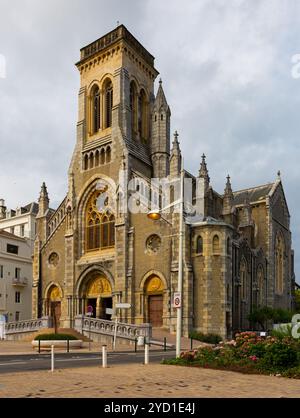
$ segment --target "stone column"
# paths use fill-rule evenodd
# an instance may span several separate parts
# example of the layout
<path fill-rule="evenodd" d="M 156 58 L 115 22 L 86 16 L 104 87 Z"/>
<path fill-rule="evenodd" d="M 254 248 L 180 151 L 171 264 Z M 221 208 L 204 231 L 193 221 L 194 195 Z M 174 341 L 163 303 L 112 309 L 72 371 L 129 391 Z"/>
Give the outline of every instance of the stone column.
<path fill-rule="evenodd" d="M 96 308 L 96 318 L 100 318 L 101 312 L 102 314 L 101 309 L 101 297 L 97 297 Z"/>

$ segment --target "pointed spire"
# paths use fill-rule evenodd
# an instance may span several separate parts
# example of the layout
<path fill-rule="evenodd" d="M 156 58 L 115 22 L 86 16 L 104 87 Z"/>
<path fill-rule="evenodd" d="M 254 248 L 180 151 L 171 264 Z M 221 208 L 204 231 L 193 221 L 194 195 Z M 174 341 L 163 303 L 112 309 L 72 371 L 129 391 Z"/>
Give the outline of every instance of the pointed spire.
<path fill-rule="evenodd" d="M 278 170 L 277 175 L 277 180 L 281 181 L 281 172 L 282 171 Z"/>
<path fill-rule="evenodd" d="M 38 199 L 45 199 L 49 201 L 49 199 L 47 189 L 45 182 L 43 182 L 41 187 L 40 198 Z"/>
<path fill-rule="evenodd" d="M 154 108 L 156 111 L 160 111 L 163 110 L 168 113 L 170 114 L 170 109 L 166 99 L 164 91 L 162 85 L 162 80 L 160 77 L 159 84 L 159 85 L 157 93 L 154 104 Z"/>
<path fill-rule="evenodd" d="M 231 184 L 230 177 L 228 174 L 226 185 L 224 190 L 223 205 L 223 215 L 229 215 L 231 214 L 234 201 L 234 197 Z"/>
<path fill-rule="evenodd" d="M 179 135 L 177 131 L 177 129 L 174 134 L 173 146 L 172 151 L 172 153 L 175 149 L 179 151 L 180 153 L 180 144 L 179 146 L 180 142 L 178 140 Z"/>
<path fill-rule="evenodd" d="M 224 191 L 224 196 L 229 197 L 233 196 L 232 188 L 231 183 L 231 179 L 229 175 L 228 174 L 227 179 L 226 185 Z"/>
<path fill-rule="evenodd" d="M 180 144 L 178 140 L 179 133 L 175 130 L 173 144 L 170 157 L 170 173 L 172 177 L 175 177 L 179 175 L 181 167 L 181 155 Z"/>
<path fill-rule="evenodd" d="M 206 161 L 206 157 L 204 153 L 202 156 L 202 161 L 200 167 L 199 174 L 199 178 L 204 178 L 207 187 L 208 187 L 210 182 L 210 178 L 208 174 L 208 171 Z"/>
<path fill-rule="evenodd" d="M 43 216 L 48 209 L 49 207 L 49 198 L 47 188 L 45 182 L 42 183 L 39 199 L 38 201 L 39 205 L 39 209 L 38 216 Z"/>

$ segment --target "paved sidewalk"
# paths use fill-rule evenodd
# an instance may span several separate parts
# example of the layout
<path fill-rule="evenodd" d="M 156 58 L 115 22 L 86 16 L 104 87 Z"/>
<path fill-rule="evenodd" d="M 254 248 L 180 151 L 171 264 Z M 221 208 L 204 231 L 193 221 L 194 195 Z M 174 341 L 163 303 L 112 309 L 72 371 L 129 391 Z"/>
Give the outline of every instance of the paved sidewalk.
<path fill-rule="evenodd" d="M 53 374 L 49 371 L 44 371 L 7 374 L 0 376 L 0 398 L 9 397 L 24 397 L 28 398 L 47 397 L 53 398 L 60 397 L 84 397 L 117 398 L 128 397 L 133 398 L 146 397 L 155 398 L 216 397 L 259 397 L 263 398 L 274 397 L 300 397 L 300 380 L 256 375 L 245 375 L 238 373 L 205 369 L 151 364 L 147 366 L 138 364 L 129 365 L 115 365 L 106 369 L 99 367 L 91 367 L 76 369 L 55 370 Z"/>

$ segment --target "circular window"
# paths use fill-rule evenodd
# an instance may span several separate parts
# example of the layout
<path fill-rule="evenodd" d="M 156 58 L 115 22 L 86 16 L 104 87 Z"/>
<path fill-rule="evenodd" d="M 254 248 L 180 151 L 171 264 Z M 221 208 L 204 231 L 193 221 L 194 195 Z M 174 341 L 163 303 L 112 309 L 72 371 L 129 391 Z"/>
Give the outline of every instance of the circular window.
<path fill-rule="evenodd" d="M 149 254 L 156 254 L 160 250 L 161 244 L 161 239 L 158 235 L 154 234 L 149 237 L 148 238 L 146 242 L 146 249 Z"/>
<path fill-rule="evenodd" d="M 48 261 L 49 261 L 50 266 L 56 267 L 58 265 L 59 261 L 59 257 L 57 253 L 55 252 L 53 252 L 49 257 Z"/>

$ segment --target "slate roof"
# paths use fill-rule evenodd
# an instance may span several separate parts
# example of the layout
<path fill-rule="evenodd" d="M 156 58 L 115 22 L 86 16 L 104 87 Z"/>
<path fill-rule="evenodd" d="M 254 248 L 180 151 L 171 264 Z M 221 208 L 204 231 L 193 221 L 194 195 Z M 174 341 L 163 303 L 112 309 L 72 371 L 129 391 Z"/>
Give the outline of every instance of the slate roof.
<path fill-rule="evenodd" d="M 146 145 L 136 141 L 131 141 L 125 137 L 124 139 L 128 150 L 130 154 L 140 159 L 144 162 L 149 165 L 151 165 L 150 156 L 150 151 L 149 146 Z"/>
<path fill-rule="evenodd" d="M 25 213 L 31 212 L 36 215 L 38 213 L 39 207 L 37 203 L 36 202 L 32 202 L 27 205 L 23 207 L 22 208 L 22 213 Z M 23 211 L 24 209 L 24 212 Z"/>
<path fill-rule="evenodd" d="M 265 199 L 272 189 L 274 185 L 274 183 L 268 183 L 270 184 L 255 187 L 238 191 L 233 192 L 234 198 L 234 204 L 235 206 L 244 204 L 247 193 L 250 201 L 250 203 L 256 202 Z"/>

